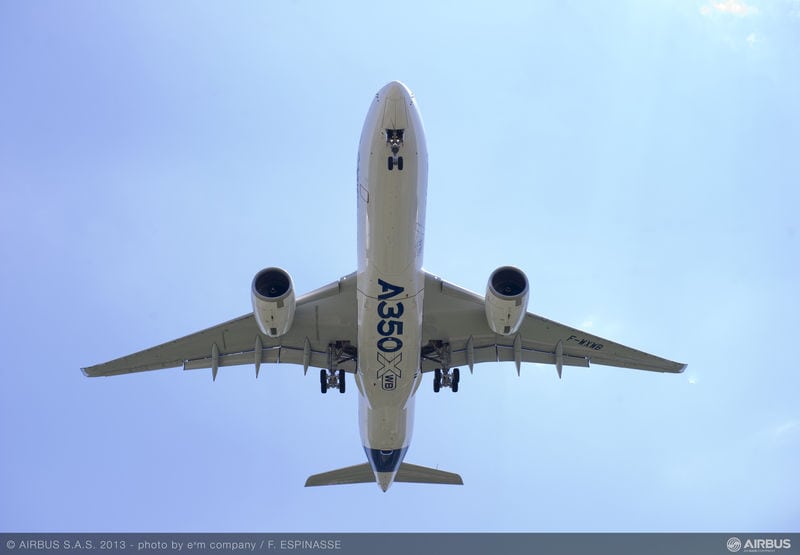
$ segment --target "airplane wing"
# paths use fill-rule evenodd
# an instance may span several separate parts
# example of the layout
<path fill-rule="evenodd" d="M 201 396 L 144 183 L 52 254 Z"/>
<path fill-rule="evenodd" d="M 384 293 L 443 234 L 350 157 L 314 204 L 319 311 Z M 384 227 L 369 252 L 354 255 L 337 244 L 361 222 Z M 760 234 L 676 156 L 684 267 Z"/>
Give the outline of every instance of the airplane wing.
<path fill-rule="evenodd" d="M 86 377 L 107 376 L 183 366 L 184 370 L 211 368 L 214 378 L 219 367 L 246 364 L 256 364 L 256 372 L 261 363 L 290 363 L 320 368 L 330 368 L 329 345 L 338 343 L 333 367 L 355 373 L 356 319 L 356 275 L 353 273 L 297 299 L 294 321 L 288 333 L 278 338 L 270 338 L 261 334 L 252 313 L 170 342 L 111 361 L 82 369 Z"/>
<path fill-rule="evenodd" d="M 488 326 L 484 308 L 485 298 L 426 272 L 424 297 L 422 371 L 427 372 L 443 367 L 470 366 L 482 362 L 515 361 L 518 373 L 522 362 L 554 364 L 560 377 L 564 366 L 588 367 L 590 363 L 634 369 L 674 373 L 684 372 L 686 365 L 633 349 L 541 317 L 528 312 L 517 334 L 510 336 L 496 335 Z"/>

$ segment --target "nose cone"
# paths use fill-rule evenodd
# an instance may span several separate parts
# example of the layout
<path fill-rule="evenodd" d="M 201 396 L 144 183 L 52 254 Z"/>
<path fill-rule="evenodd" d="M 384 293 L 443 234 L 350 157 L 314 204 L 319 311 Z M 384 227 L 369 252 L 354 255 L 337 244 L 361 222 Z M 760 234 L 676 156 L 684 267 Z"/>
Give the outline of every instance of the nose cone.
<path fill-rule="evenodd" d="M 381 87 L 374 96 L 362 130 L 359 151 L 362 160 L 368 160 L 370 155 L 379 152 L 383 153 L 384 147 L 388 154 L 390 148 L 387 130 L 398 131 L 397 135 L 401 143 L 399 151 L 404 145 L 407 152 L 400 154 L 392 151 L 393 155 L 405 157 L 406 164 L 412 160 L 405 155 L 411 155 L 424 150 L 424 137 L 418 109 L 414 95 L 406 85 L 398 81 L 392 81 Z"/>
<path fill-rule="evenodd" d="M 413 95 L 409 88 L 406 85 L 399 81 L 392 81 L 383 87 L 378 94 L 379 98 L 386 100 L 399 101 L 413 101 Z"/>
<path fill-rule="evenodd" d="M 380 106 L 379 127 L 376 131 L 383 132 L 388 129 L 408 130 L 411 122 L 411 118 L 409 114 L 409 110 L 414 110 L 413 106 L 414 102 L 412 93 L 404 84 L 398 81 L 392 81 L 383 87 L 376 95 L 377 106 Z"/>

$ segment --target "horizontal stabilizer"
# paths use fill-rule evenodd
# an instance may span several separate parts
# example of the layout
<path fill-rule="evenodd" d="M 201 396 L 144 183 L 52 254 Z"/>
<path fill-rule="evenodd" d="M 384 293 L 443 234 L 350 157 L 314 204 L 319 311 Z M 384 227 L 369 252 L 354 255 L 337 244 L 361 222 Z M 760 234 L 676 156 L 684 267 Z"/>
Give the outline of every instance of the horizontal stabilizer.
<path fill-rule="evenodd" d="M 463 481 L 460 475 L 431 468 L 406 463 L 402 463 L 400 468 L 395 478 L 395 482 L 419 483 L 463 485 Z"/>
<path fill-rule="evenodd" d="M 310 476 L 305 483 L 306 487 L 363 483 L 376 483 L 375 475 L 369 463 L 365 463 Z M 460 475 L 431 468 L 406 463 L 402 463 L 395 477 L 394 482 L 415 483 L 464 485 Z"/>
<path fill-rule="evenodd" d="M 339 485 L 361 483 L 373 483 L 376 481 L 374 472 L 367 462 L 362 464 L 348 467 L 331 471 L 310 476 L 305 483 L 305 487 L 332 485 Z"/>

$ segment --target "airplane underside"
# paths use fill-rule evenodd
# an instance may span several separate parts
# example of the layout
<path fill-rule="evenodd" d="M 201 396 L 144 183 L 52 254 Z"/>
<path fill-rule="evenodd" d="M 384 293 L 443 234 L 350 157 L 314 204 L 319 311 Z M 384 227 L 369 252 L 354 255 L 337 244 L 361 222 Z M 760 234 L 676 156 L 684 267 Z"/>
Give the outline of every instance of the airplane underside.
<path fill-rule="evenodd" d="M 527 312 L 530 288 L 527 277 L 518 267 L 502 266 L 490 274 L 484 296 L 463 289 L 423 270 L 428 163 L 425 136 L 415 97 L 404 84 L 394 81 L 386 85 L 374 96 L 362 130 L 357 163 L 357 271 L 298 298 L 289 273 L 273 266 L 256 273 L 251 286 L 252 312 L 230 321 L 136 353 L 83 369 L 85 376 L 109 376 L 178 367 L 188 370 L 210 368 L 213 380 L 224 367 L 254 363 L 256 378 L 263 364 L 291 364 L 319 369 L 319 387 L 323 394 L 333 389 L 345 394 L 348 373 L 353 376 L 359 401 L 358 420 L 366 462 L 308 477 L 306 486 L 376 483 L 385 492 L 394 482 L 463 485 L 460 475 L 404 462 L 413 434 L 415 397 L 425 374 L 431 374 L 433 390 L 459 391 L 461 376 L 459 369 L 489 362 L 513 361 L 518 374 L 523 363 L 553 364 L 560 379 L 566 366 L 589 367 L 589 363 L 656 372 L 681 373 L 686 365 L 633 349 Z"/>

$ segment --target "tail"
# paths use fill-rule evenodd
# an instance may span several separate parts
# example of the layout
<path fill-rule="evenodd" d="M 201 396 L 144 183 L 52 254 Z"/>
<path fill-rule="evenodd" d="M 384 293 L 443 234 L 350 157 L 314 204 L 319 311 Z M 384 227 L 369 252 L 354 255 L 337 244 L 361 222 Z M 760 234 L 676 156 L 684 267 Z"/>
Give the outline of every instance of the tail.
<path fill-rule="evenodd" d="M 402 463 L 400 468 L 395 478 L 395 482 L 459 485 L 463 485 L 463 480 L 459 474 L 439 470 L 427 467 L 415 465 L 408 463 Z"/>
<path fill-rule="evenodd" d="M 376 483 L 376 477 L 371 467 L 368 463 L 352 466 L 323 473 L 310 476 L 305 483 L 306 487 L 363 483 Z M 437 484 L 463 485 L 463 481 L 460 475 L 431 468 L 407 463 L 402 463 L 394 479 L 395 482 Z"/>

